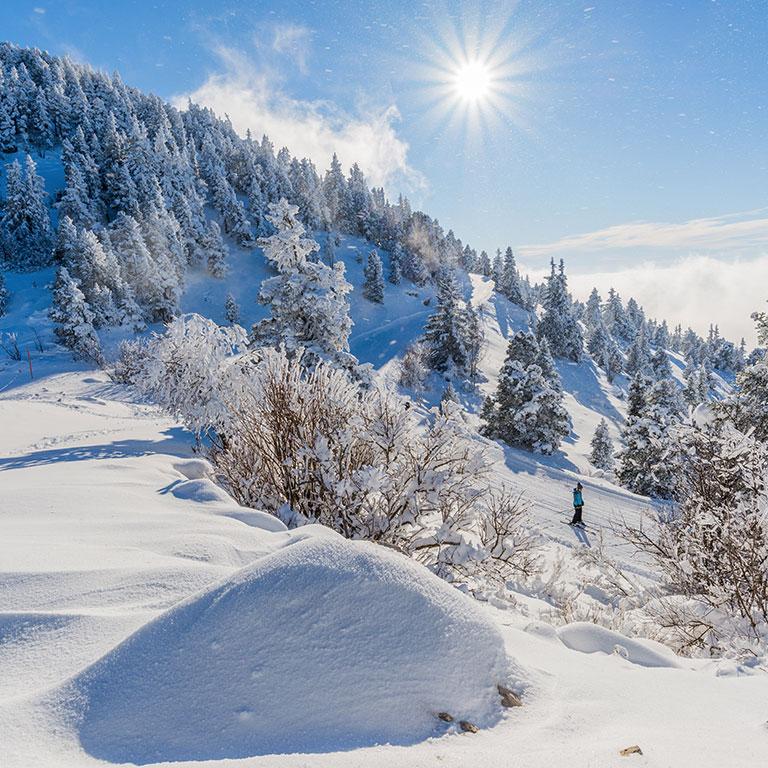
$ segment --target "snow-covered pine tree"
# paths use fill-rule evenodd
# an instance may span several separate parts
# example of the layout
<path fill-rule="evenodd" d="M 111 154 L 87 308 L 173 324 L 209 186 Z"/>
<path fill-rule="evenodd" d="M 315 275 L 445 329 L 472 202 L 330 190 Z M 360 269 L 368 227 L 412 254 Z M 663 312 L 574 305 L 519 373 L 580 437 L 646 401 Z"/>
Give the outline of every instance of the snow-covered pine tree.
<path fill-rule="evenodd" d="M 383 266 L 381 259 L 376 250 L 372 250 L 368 256 L 367 262 L 364 268 L 364 280 L 362 292 L 365 298 L 374 303 L 383 303 L 384 299 L 384 289 Z"/>
<path fill-rule="evenodd" d="M 271 317 L 253 325 L 251 340 L 253 345 L 283 346 L 290 356 L 305 350 L 301 359 L 305 365 L 311 366 L 321 359 L 329 360 L 346 368 L 356 367 L 357 361 L 349 352 L 348 340 L 352 325 L 347 297 L 352 288 L 345 279 L 343 262 L 337 262 L 332 268 L 323 263 L 308 261 L 307 256 L 320 247 L 314 240 L 304 237 L 304 228 L 297 216 L 299 209 L 282 198 L 271 206 L 267 218 L 275 229 L 275 233 L 258 241 L 268 260 L 278 271 L 278 275 L 263 281 L 258 301 L 271 309 Z"/>
<path fill-rule="evenodd" d="M 497 287 L 510 301 L 519 306 L 524 306 L 524 300 L 521 289 L 519 276 L 513 251 L 511 247 L 507 247 L 504 254 L 500 288 Z"/>
<path fill-rule="evenodd" d="M 612 287 L 609 291 L 609 295 L 603 310 L 603 319 L 609 332 L 617 341 L 629 343 L 634 339 L 636 331 L 625 310 L 619 295 Z"/>
<path fill-rule="evenodd" d="M 593 288 L 585 305 L 583 320 L 589 336 L 592 335 L 597 327 L 602 324 L 602 300 L 596 287 Z"/>
<path fill-rule="evenodd" d="M 637 332 L 634 340 L 629 348 L 625 365 L 625 369 L 628 375 L 633 376 L 639 372 L 650 373 L 651 352 L 644 327 L 641 327 Z"/>
<path fill-rule="evenodd" d="M 659 347 L 653 354 L 650 361 L 651 368 L 654 378 L 658 381 L 664 379 L 673 379 L 672 370 L 667 353 L 664 347 Z"/>
<path fill-rule="evenodd" d="M 440 399 L 442 409 L 446 403 L 459 404 L 459 398 L 451 380 L 448 380 Z"/>
<path fill-rule="evenodd" d="M 6 199 L 0 217 L 0 242 L 6 262 L 17 269 L 30 269 L 42 267 L 49 262 L 52 254 L 52 244 L 50 220 L 45 200 L 44 180 L 37 174 L 35 161 L 27 154 L 24 163 L 24 174 L 18 160 L 14 160 L 6 169 Z"/>
<path fill-rule="evenodd" d="M 54 332 L 61 343 L 72 351 L 75 356 L 94 362 L 99 365 L 104 364 L 98 338 L 93 325 L 94 316 L 76 282 L 69 274 L 65 267 L 59 267 L 53 289 L 50 316 L 55 325 Z"/>
<path fill-rule="evenodd" d="M 544 309 L 543 315 L 537 326 L 537 338 L 547 338 L 552 354 L 556 357 L 563 357 L 578 363 L 583 352 L 583 339 L 579 325 L 574 316 L 572 302 L 567 290 L 567 282 L 562 259 L 557 272 L 552 259 L 550 275 L 546 278 L 546 285 L 542 302 Z"/>
<path fill-rule="evenodd" d="M 492 268 L 490 259 L 486 251 L 482 250 L 479 255 L 476 269 L 479 274 L 488 277 L 492 274 Z"/>
<path fill-rule="evenodd" d="M 746 433 L 751 431 L 757 440 L 768 443 L 768 358 L 764 355 L 754 355 L 751 365 L 747 365 L 736 377 L 735 391 L 725 402 L 723 409 L 739 430 Z M 757 324 L 758 340 L 762 343 L 768 342 L 768 330 L 763 321 L 763 314 L 757 313 L 752 315 Z"/>
<path fill-rule="evenodd" d="M 232 325 L 239 323 L 240 317 L 240 307 L 231 292 L 227 294 L 225 302 L 225 317 L 231 326 Z"/>
<path fill-rule="evenodd" d="M 402 265 L 403 252 L 402 247 L 398 242 L 392 250 L 391 249 L 388 276 L 388 281 L 394 285 L 399 285 L 402 279 Z"/>
<path fill-rule="evenodd" d="M 708 398 L 710 386 L 709 375 L 704 365 L 691 363 L 683 371 L 684 386 L 683 387 L 683 397 L 690 407 L 695 407 L 701 403 L 705 402 Z"/>
<path fill-rule="evenodd" d="M 617 478 L 623 486 L 636 493 L 662 499 L 672 499 L 675 493 L 677 469 L 673 460 L 675 446 L 673 430 L 682 420 L 682 412 L 676 382 L 667 378 L 654 384 L 641 372 L 633 377 L 630 387 L 627 422 L 622 433 L 624 448 L 620 451 Z"/>
<path fill-rule="evenodd" d="M 597 323 L 593 329 L 589 338 L 587 348 L 589 353 L 597 365 L 605 371 L 608 381 L 613 382 L 616 376 L 622 372 L 624 363 L 620 350 L 606 328 L 601 318 L 598 318 Z"/>
<path fill-rule="evenodd" d="M 402 274 L 413 283 L 420 286 L 425 284 L 429 281 L 430 275 L 422 257 L 413 249 L 405 249 L 401 262 Z"/>
<path fill-rule="evenodd" d="M 4 275 L 1 271 L 0 274 L 0 317 L 6 314 L 10 299 L 10 293 L 7 287 Z"/>
<path fill-rule="evenodd" d="M 608 424 L 605 418 L 602 418 L 595 431 L 591 441 L 591 447 L 590 462 L 597 468 L 605 471 L 609 471 L 613 468 L 614 462 L 614 449 L 613 442 L 610 436 Z"/>
<path fill-rule="evenodd" d="M 426 351 L 425 347 L 419 342 L 414 342 L 407 348 L 400 364 L 400 372 L 399 381 L 402 387 L 418 392 L 423 390 L 427 376 L 429 375 L 429 370 L 425 363 Z"/>
<path fill-rule="evenodd" d="M 210 274 L 215 278 L 221 278 L 225 277 L 229 270 L 228 263 L 228 249 L 223 239 L 218 223 L 215 221 L 210 221 L 205 231 L 203 242 L 203 252 L 205 253 L 207 269 Z"/>
<path fill-rule="evenodd" d="M 496 290 L 501 292 L 503 281 L 503 270 L 504 264 L 501 250 L 497 249 L 492 265 L 491 272 L 494 282 Z"/>
<path fill-rule="evenodd" d="M 645 326 L 646 320 L 644 311 L 633 297 L 630 297 L 627 303 L 626 312 L 628 318 L 634 329 L 638 332 Z"/>
<path fill-rule="evenodd" d="M 563 392 L 546 380 L 537 362 L 540 352 L 536 337 L 529 332 L 520 331 L 510 338 L 505 361 L 500 372 L 497 389 L 493 397 L 485 400 L 481 416 L 483 423 L 482 434 L 500 439 L 511 445 L 544 454 L 552 454 L 559 446 L 561 441 L 570 431 L 569 417 L 562 404 Z"/>
<path fill-rule="evenodd" d="M 657 327 L 653 337 L 653 343 L 657 348 L 665 350 L 671 347 L 671 339 L 666 319 Z"/>
<path fill-rule="evenodd" d="M 467 372 L 470 378 L 475 378 L 478 373 L 478 366 L 485 343 L 485 337 L 482 325 L 477 311 L 470 302 L 467 302 L 465 313 L 464 340 L 464 348 L 466 353 L 467 367 Z"/>
<path fill-rule="evenodd" d="M 447 370 L 451 365 L 460 371 L 466 372 L 468 363 L 466 345 L 465 326 L 466 314 L 462 305 L 462 298 L 453 271 L 445 266 L 437 276 L 437 309 L 427 320 L 424 337 L 424 343 L 427 350 L 426 361 L 431 368 L 441 371 Z"/>

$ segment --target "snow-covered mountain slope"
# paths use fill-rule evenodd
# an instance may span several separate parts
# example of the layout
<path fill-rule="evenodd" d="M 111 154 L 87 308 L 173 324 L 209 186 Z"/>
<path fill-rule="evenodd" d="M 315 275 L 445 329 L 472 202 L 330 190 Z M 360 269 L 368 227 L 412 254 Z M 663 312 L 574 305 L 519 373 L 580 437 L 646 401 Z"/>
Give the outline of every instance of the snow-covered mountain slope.
<path fill-rule="evenodd" d="M 323 559 L 319 552 L 305 559 L 296 541 L 323 541 L 309 529 L 288 532 L 273 518 L 239 507 L 205 477 L 205 463 L 189 454 L 193 437 L 98 372 L 74 371 L 7 388 L 0 396 L 0 713 L 0 763 L 11 768 L 106 765 L 127 759 L 146 764 L 179 757 L 187 760 L 264 753 L 248 740 L 250 732 L 270 732 L 279 752 L 304 752 L 221 761 L 220 766 L 401 766 L 428 765 L 623 766 L 619 750 L 638 743 L 645 756 L 632 758 L 644 766 L 758 766 L 768 747 L 768 734 L 763 726 L 764 678 L 739 675 L 728 664 L 680 659 L 650 641 L 632 640 L 593 625 L 573 624 L 558 631 L 534 618 L 548 606 L 521 594 L 518 610 L 503 610 L 469 600 L 409 563 L 389 569 L 395 555 L 381 556 L 387 572 L 408 574 L 370 616 L 357 610 L 355 581 L 371 585 L 370 563 L 358 576 L 335 575 L 333 566 L 313 577 L 280 571 Z M 459 719 L 462 705 L 486 727 L 471 735 L 434 719 L 433 737 L 410 746 L 354 746 L 344 740 L 361 722 L 371 729 L 370 741 L 414 741 L 412 706 L 433 709 L 435 689 L 458 682 L 445 693 Z M 500 670 L 493 638 L 498 631 L 514 666 L 506 682 L 523 695 L 524 707 L 507 710 L 496 725 L 472 707 L 474 684 L 487 689 Z M 281 730 L 280 713 L 310 712 L 331 719 L 336 685 L 364 688 L 350 694 L 349 726 L 337 709 L 332 739 L 323 747 L 300 726 Z M 173 717 L 183 729 L 204 717 L 209 725 L 228 725 L 219 739 L 182 739 L 186 751 L 173 752 Z M 463 629 L 454 609 L 446 624 L 410 615 L 415 599 L 443 615 L 438 593 L 452 598 L 475 626 Z M 151 726 L 153 716 L 171 730 L 155 729 L 146 741 L 156 753 L 130 751 Z M 392 676 L 391 664 L 403 668 L 391 700 L 375 686 Z M 565 470 L 532 467 L 530 480 L 542 486 Z M 247 679 L 270 681 L 255 705 Z M 234 594 L 246 602 L 226 612 L 220 606 Z M 262 578 L 276 579 L 267 598 L 259 592 Z M 164 676 L 181 663 L 190 677 Z M 367 644 L 358 636 L 384 622 Z M 325 658 L 328 668 L 313 667 L 312 658 Z M 127 645 L 119 645 L 136 630 L 141 632 Z M 270 693 L 283 677 L 286 689 Z M 217 662 L 209 671 L 202 654 Z M 521 464 L 510 476 L 524 476 Z"/>
<path fill-rule="evenodd" d="M 335 766 L 489 765 L 574 766 L 625 764 L 618 750 L 639 742 L 646 756 L 628 758 L 650 766 L 754 765 L 768 752 L 768 737 L 759 714 L 765 682 L 744 666 L 679 659 L 654 643 L 577 621 L 612 612 L 630 614 L 579 559 L 585 553 L 607 550 L 640 585 L 655 578 L 611 528 L 621 518 L 633 520 L 650 504 L 593 472 L 588 459 L 591 435 L 603 416 L 615 437 L 625 416 L 622 379 L 611 385 L 590 361 L 558 363 L 573 429 L 557 453 L 546 458 L 476 437 L 493 459 L 496 483 L 523 492 L 531 507 L 532 524 L 543 537 L 546 568 L 539 585 L 490 596 L 486 605 L 455 594 L 476 619 L 471 630 L 454 616 L 449 623 L 414 621 L 414 590 L 387 589 L 393 605 L 363 625 L 354 597 L 365 592 L 368 576 L 358 573 L 347 580 L 332 568 L 310 577 L 305 566 L 340 545 L 332 533 L 286 532 L 276 518 L 237 505 L 207 477 L 206 464 L 192 454 L 193 437 L 100 372 L 89 371 L 56 345 L 47 315 L 53 270 L 6 274 L 11 300 L 0 334 L 15 333 L 21 360 L 0 354 L 0 747 L 0 765 L 86 766 L 119 762 L 244 758 L 227 764 Z M 385 283 L 383 305 L 362 297 L 363 268 L 371 243 L 344 235 L 336 252 L 351 284 L 352 352 L 382 378 L 396 384 L 398 359 L 421 334 L 434 305 L 434 287 Z M 200 269 L 189 269 L 181 308 L 224 322 L 225 296 L 235 296 L 246 328 L 268 312 L 255 301 L 261 281 L 270 274 L 260 249 L 245 250 L 230 242 L 229 275 L 217 280 Z M 529 325 L 528 314 L 495 292 L 489 278 L 464 276 L 463 293 L 479 311 L 486 338 L 479 390 L 455 381 L 468 422 L 477 425 L 482 396 L 493 391 L 510 334 Z M 498 634 L 513 665 L 505 680 L 524 696 L 524 706 L 502 714 L 481 705 L 499 674 Z M 438 693 L 462 717 L 483 726 L 479 734 L 464 734 L 434 718 Z M 568 528 L 572 488 L 578 479 L 584 484 L 586 531 Z M 411 393 L 419 410 L 437 404 L 447 382 L 432 373 L 423 392 Z M 304 560 L 299 578 L 280 575 L 307 536 L 321 548 Z M 128 330 L 101 330 L 105 351 L 112 356 Z M 42 169 L 53 194 L 60 165 L 52 152 Z M 388 638 L 391 630 L 398 638 L 380 654 L 360 637 Z M 417 585 L 435 580 L 406 562 L 403 566 Z M 222 598 L 243 588 L 229 612 L 216 613 Z M 222 667 L 210 667 L 200 655 L 222 649 Z M 342 609 L 310 612 L 336 594 Z M 262 577 L 278 579 L 265 599 Z M 212 730 L 222 737 L 194 739 L 194 732 Z M 354 691 L 343 702 L 334 682 Z M 311 652 L 324 653 L 327 664 L 313 664 Z M 269 718 L 253 706 L 264 697 Z M 191 678 L 174 688 L 181 669 Z M 137 748 L 137 732 L 149 746 Z M 637 635 L 644 629 L 624 620 Z"/>

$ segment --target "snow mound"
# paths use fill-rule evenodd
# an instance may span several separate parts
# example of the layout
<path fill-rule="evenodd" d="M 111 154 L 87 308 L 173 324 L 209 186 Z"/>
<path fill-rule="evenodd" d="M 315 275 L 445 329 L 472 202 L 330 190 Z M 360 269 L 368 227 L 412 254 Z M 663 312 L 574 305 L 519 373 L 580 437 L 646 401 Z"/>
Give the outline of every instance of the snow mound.
<path fill-rule="evenodd" d="M 178 472 L 190 480 L 197 480 L 211 477 L 213 474 L 212 468 L 209 462 L 203 459 L 189 459 L 184 461 L 175 463 L 173 466 Z"/>
<path fill-rule="evenodd" d="M 90 755 L 115 762 L 147 762 L 234 758 L 275 753 L 336 751 L 384 743 L 408 745 L 441 732 L 436 713 L 443 711 L 486 727 L 501 718 L 497 684 L 505 681 L 510 668 L 499 633 L 474 602 L 405 557 L 372 544 L 349 542 L 327 529 L 309 526 L 294 534 L 288 545 L 236 573 L 232 578 L 190 598 L 142 628 L 74 680 L 71 703 L 79 711 L 78 730 L 82 746 Z"/>
<path fill-rule="evenodd" d="M 282 532 L 287 530 L 286 525 L 276 517 L 263 511 L 240 506 L 221 488 L 212 481 L 206 478 L 201 478 L 175 482 L 170 488 L 171 494 L 177 499 L 207 505 L 210 513 L 231 517 L 250 526 L 273 532 Z"/>
<path fill-rule="evenodd" d="M 670 649 L 659 643 L 649 640 L 631 639 L 619 633 L 588 622 L 576 622 L 557 629 L 557 634 L 566 647 L 584 653 L 596 653 L 615 654 L 634 664 L 646 667 L 662 667 L 677 668 L 681 666 L 678 659 Z"/>
<path fill-rule="evenodd" d="M 232 502 L 231 497 L 222 489 L 210 480 L 205 478 L 198 479 L 190 479 L 176 483 L 171 490 L 172 495 L 179 499 L 207 503 L 215 502 L 228 503 Z"/>

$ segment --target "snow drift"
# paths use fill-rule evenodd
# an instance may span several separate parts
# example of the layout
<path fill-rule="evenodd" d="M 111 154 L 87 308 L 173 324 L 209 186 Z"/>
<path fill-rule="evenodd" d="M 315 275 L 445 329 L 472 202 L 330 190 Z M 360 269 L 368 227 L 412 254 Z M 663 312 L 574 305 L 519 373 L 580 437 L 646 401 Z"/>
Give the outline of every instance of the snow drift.
<path fill-rule="evenodd" d="M 497 684 L 504 681 L 508 668 L 502 638 L 475 603 L 403 556 L 371 544 L 349 542 L 330 531 L 312 526 L 300 530 L 287 546 L 241 570 L 230 579 L 189 598 L 138 631 L 73 681 L 72 701 L 79 711 L 78 731 L 82 747 L 93 756 L 118 763 L 233 758 L 273 753 L 334 751 L 383 743 L 410 744 L 440 732 L 436 713 L 444 711 L 486 727 L 501 717 Z"/>

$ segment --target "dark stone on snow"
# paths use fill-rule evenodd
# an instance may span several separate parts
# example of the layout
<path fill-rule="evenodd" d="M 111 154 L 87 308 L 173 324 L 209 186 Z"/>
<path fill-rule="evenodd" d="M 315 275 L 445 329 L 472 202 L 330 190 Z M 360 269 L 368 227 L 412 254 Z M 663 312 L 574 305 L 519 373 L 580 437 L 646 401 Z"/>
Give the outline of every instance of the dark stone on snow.
<path fill-rule="evenodd" d="M 479 729 L 476 725 L 468 721 L 461 720 L 459 723 L 461 730 L 466 732 L 473 733 L 478 733 Z"/>
<path fill-rule="evenodd" d="M 501 697 L 502 706 L 509 708 L 522 706 L 522 701 L 516 693 L 510 689 L 502 685 L 498 685 L 497 689 Z"/>

